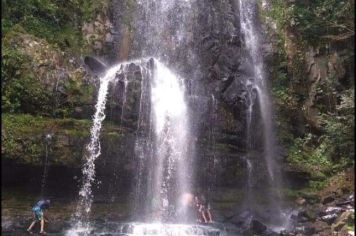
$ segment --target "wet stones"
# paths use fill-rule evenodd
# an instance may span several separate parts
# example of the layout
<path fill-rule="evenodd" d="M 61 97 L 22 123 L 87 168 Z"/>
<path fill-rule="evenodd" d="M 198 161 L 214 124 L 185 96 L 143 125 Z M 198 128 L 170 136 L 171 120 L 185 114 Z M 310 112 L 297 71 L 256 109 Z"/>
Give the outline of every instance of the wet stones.
<path fill-rule="evenodd" d="M 352 195 L 345 195 L 341 196 L 337 195 L 326 195 L 318 204 L 303 201 L 301 205 L 304 209 L 299 212 L 298 214 L 291 217 L 294 222 L 294 229 L 287 233 L 293 233 L 293 235 L 313 235 L 327 236 L 335 234 L 338 235 L 350 235 L 347 229 L 347 225 L 352 223 L 352 219 L 354 212 L 352 205 L 353 205 L 353 199 Z M 298 200 L 302 202 L 303 197 Z"/>
<path fill-rule="evenodd" d="M 322 199 L 322 204 L 327 204 L 332 202 L 336 199 L 334 197 L 330 195 L 331 196 L 326 196 L 326 197 Z"/>
<path fill-rule="evenodd" d="M 332 224 L 334 222 L 338 215 L 335 213 L 331 213 L 333 214 L 329 214 L 321 217 L 321 219 L 325 222 L 329 224 Z"/>
<path fill-rule="evenodd" d="M 252 219 L 251 226 L 251 231 L 255 234 L 260 234 L 264 233 L 267 229 L 267 226 L 262 223 L 259 221 L 254 219 L 253 221 Z"/>

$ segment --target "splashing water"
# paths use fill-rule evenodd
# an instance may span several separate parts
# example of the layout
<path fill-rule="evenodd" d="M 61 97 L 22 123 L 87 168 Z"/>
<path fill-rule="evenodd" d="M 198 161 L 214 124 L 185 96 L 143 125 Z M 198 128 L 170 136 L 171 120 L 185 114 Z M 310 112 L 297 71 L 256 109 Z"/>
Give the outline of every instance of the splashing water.
<path fill-rule="evenodd" d="M 174 209 L 177 205 L 179 196 L 186 192 L 190 192 L 187 160 L 188 136 L 188 121 L 187 106 L 184 97 L 184 89 L 182 81 L 179 77 L 175 75 L 162 64 L 158 61 L 155 61 L 155 66 L 152 84 L 151 101 L 153 113 L 155 144 L 156 149 L 154 153 L 155 157 L 154 183 L 153 198 L 156 202 L 152 202 L 152 210 L 160 212 L 157 220 L 166 220 L 172 216 Z"/>

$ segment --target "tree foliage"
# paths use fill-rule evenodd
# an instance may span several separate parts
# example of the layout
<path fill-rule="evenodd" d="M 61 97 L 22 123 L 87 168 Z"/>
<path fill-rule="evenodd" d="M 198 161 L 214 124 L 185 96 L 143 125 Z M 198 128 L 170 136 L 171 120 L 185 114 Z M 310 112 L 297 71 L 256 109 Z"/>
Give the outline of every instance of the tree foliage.
<path fill-rule="evenodd" d="M 272 7 L 271 16 L 275 19 L 280 27 L 289 27 L 299 33 L 299 36 L 311 43 L 317 44 L 318 42 L 330 39 L 335 40 L 342 39 L 354 36 L 354 11 L 355 3 L 351 0 L 322 0 L 300 1 L 271 0 Z"/>
<path fill-rule="evenodd" d="M 270 0 L 270 7 L 264 16 L 270 18 L 274 24 L 273 31 L 275 49 L 276 54 L 273 64 L 273 93 L 279 116 L 278 124 L 281 129 L 280 138 L 288 151 L 288 162 L 301 167 L 309 171 L 313 174 L 333 174 L 353 164 L 354 160 L 354 65 L 353 55 L 354 21 L 354 1 L 344 0 L 308 0 L 298 1 Z M 311 127 L 306 120 L 306 116 L 299 108 L 304 106 L 306 101 L 311 95 L 312 106 L 319 113 L 314 116 L 321 124 L 319 128 Z M 323 71 L 314 93 L 310 93 L 312 81 L 309 77 L 310 63 L 317 64 L 318 68 Z M 310 51 L 316 52 L 312 57 Z M 294 129 L 290 126 L 299 127 Z"/>

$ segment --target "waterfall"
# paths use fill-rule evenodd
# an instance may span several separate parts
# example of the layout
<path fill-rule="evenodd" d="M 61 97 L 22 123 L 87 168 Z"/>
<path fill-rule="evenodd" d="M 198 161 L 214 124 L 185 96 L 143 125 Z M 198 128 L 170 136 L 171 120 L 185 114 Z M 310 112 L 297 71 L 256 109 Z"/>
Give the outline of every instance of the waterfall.
<path fill-rule="evenodd" d="M 159 61 L 153 58 L 152 65 L 141 66 L 142 77 L 138 124 L 136 134 L 135 148 L 137 167 L 137 172 L 135 184 L 135 211 L 137 219 L 149 221 L 168 221 L 175 217 L 174 212 L 177 210 L 184 211 L 184 209 L 178 209 L 180 206 L 179 201 L 182 194 L 190 191 L 191 186 L 189 158 L 188 151 L 189 133 L 188 110 L 185 98 L 185 91 L 183 79 L 177 76 Z"/>
<path fill-rule="evenodd" d="M 91 138 L 89 143 L 86 147 L 85 162 L 82 171 L 83 175 L 82 186 L 79 193 L 79 200 L 74 218 L 75 224 L 66 234 L 71 235 L 76 235 L 80 233 L 87 235 L 91 232 L 90 216 L 91 206 L 93 201 L 92 186 L 95 180 L 95 160 L 101 155 L 100 134 L 102 123 L 105 118 L 105 106 L 109 83 L 116 80 L 121 74 L 124 81 L 125 96 L 128 82 L 127 77 L 131 63 L 137 65 L 141 73 L 141 97 L 135 147 L 135 151 L 138 158 L 138 172 L 136 192 L 136 200 L 152 199 L 152 202 L 146 201 L 144 208 L 152 215 L 147 218 L 150 220 L 167 221 L 176 215 L 171 212 L 178 210 L 180 196 L 184 193 L 190 191 L 189 169 L 187 152 L 189 137 L 188 109 L 185 100 L 185 92 L 183 80 L 156 59 L 142 59 L 119 64 L 110 68 L 100 80 L 96 109 L 91 130 Z M 149 173 L 148 177 L 145 173 Z"/>
<path fill-rule="evenodd" d="M 283 224 L 281 206 L 281 197 L 279 192 L 280 184 L 278 168 L 275 158 L 276 158 L 275 147 L 275 135 L 273 131 L 271 104 L 267 89 L 266 76 L 264 72 L 264 64 L 262 56 L 260 35 L 257 26 L 257 22 L 258 14 L 256 1 L 244 0 L 239 0 L 239 9 L 242 40 L 245 44 L 246 50 L 251 62 L 253 69 L 253 77 L 247 80 L 246 85 L 248 94 L 247 103 L 246 119 L 247 127 L 247 147 L 250 153 L 255 148 L 252 137 L 252 126 L 256 125 L 253 118 L 253 114 L 260 114 L 260 118 L 262 123 L 263 129 L 262 146 L 263 144 L 263 156 L 266 164 L 269 181 L 271 188 L 277 190 L 270 190 L 268 196 L 270 204 L 270 210 L 274 212 L 272 219 L 271 219 L 275 225 Z M 247 160 L 248 172 L 248 182 L 251 183 L 252 171 L 254 169 L 252 161 Z M 251 188 L 250 183 L 248 188 Z M 259 110 L 255 111 L 257 107 Z"/>
<path fill-rule="evenodd" d="M 148 1 L 138 0 L 136 5 L 135 28 L 138 33 L 135 38 L 139 44 L 139 57 L 155 57 L 153 67 L 145 70 L 145 77 L 142 81 L 139 118 L 135 148 L 137 167 L 135 190 L 135 213 L 146 221 L 150 222 L 154 221 L 165 222 L 175 219 L 180 215 L 180 219 L 184 221 L 185 210 L 179 202 L 182 194 L 191 191 L 192 182 L 191 177 L 192 173 L 191 160 L 192 144 L 188 145 L 191 138 L 188 106 L 185 100 L 186 92 L 183 78 L 178 76 L 166 67 L 166 64 L 178 69 L 182 65 L 175 65 L 176 62 L 184 60 L 188 63 L 195 59 L 187 44 L 192 41 L 193 36 L 191 27 L 192 17 L 192 0 L 162 0 Z"/>
<path fill-rule="evenodd" d="M 100 136 L 101 129 L 103 120 L 105 119 L 105 109 L 109 83 L 111 81 L 116 77 L 117 73 L 123 73 L 126 64 L 119 64 L 109 69 L 106 73 L 100 80 L 100 84 L 97 101 L 95 108 L 96 110 L 93 119 L 93 123 L 90 132 L 90 141 L 86 147 L 84 157 L 85 162 L 82 169 L 82 185 L 79 192 L 79 199 L 76 211 L 73 217 L 74 225 L 67 233 L 67 235 L 76 235 L 79 233 L 86 235 L 90 234 L 91 228 L 90 220 L 89 219 L 93 200 L 92 185 L 95 180 L 95 160 L 101 155 Z"/>
<path fill-rule="evenodd" d="M 91 128 L 91 138 L 89 143 L 86 147 L 86 152 L 85 157 L 86 161 L 82 169 L 83 177 L 82 181 L 82 185 L 79 194 L 79 200 L 76 212 L 74 217 L 75 217 L 76 222 L 73 228 L 74 232 L 71 230 L 67 233 L 70 235 L 76 235 L 76 232 L 83 232 L 86 236 L 90 231 L 89 214 L 91 210 L 92 200 L 93 202 L 92 189 L 92 184 L 95 179 L 95 163 L 96 158 L 100 156 L 101 152 L 100 142 L 99 139 L 102 122 L 105 118 L 105 114 L 104 111 L 106 103 L 106 98 L 108 89 L 109 79 L 113 77 L 113 71 L 111 71 L 106 76 L 100 79 L 100 86 L 98 94 L 97 104 L 95 105 L 96 110 L 95 114 L 93 118 L 93 124 Z"/>
<path fill-rule="evenodd" d="M 188 111 L 184 96 L 185 94 L 182 80 L 157 60 L 155 62 L 154 74 L 152 84 L 151 99 L 153 119 L 155 145 L 154 160 L 155 166 L 154 173 L 152 210 L 158 213 L 157 219 L 161 221 L 167 220 L 174 216 L 179 199 L 182 194 L 190 191 L 189 180 L 189 165 L 187 165 L 188 135 Z"/>

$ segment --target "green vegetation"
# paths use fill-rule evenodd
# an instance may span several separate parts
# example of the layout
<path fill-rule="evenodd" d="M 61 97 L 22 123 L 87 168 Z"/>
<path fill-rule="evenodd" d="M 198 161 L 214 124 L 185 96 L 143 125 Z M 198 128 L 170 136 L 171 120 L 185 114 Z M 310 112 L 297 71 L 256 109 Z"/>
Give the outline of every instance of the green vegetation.
<path fill-rule="evenodd" d="M 82 120 L 69 118 L 65 119 L 56 119 L 40 116 L 34 116 L 27 114 L 8 114 L 6 113 L 2 115 L 2 134 L 1 138 L 2 144 L 2 153 L 5 158 L 14 159 L 21 163 L 41 164 L 42 158 L 45 152 L 44 135 L 50 133 L 54 135 L 53 140 L 51 156 L 53 157 L 52 163 L 57 164 L 80 165 L 82 156 L 82 149 L 88 141 L 90 134 L 90 128 L 93 121 L 84 119 Z M 122 137 L 125 131 L 114 124 L 109 122 L 105 122 L 103 128 L 105 132 L 102 137 L 105 142 L 112 141 L 117 144 Z"/>
<path fill-rule="evenodd" d="M 19 0 L 15 1 L 9 0 L 2 0 L 2 15 L 3 19 L 2 28 L 4 34 L 6 34 L 12 30 L 14 26 L 19 25 L 23 27 L 26 32 L 40 38 L 46 39 L 50 44 L 57 46 L 63 50 L 70 48 L 70 50 L 85 49 L 82 45 L 85 43 L 82 38 L 81 27 L 84 22 L 92 20 L 98 12 L 102 11 L 107 5 L 107 1 L 103 0 L 96 1 L 74 0 L 63 1 L 57 0 Z"/>
<path fill-rule="evenodd" d="M 83 81 L 84 71 L 74 64 L 73 58 L 78 58 L 82 54 L 90 53 L 91 48 L 88 41 L 84 40 L 82 29 L 85 22 L 92 21 L 100 13 L 106 10 L 108 1 L 104 0 L 96 1 L 72 0 L 67 1 L 51 0 L 22 0 L 16 1 L 2 0 L 2 23 L 3 37 L 2 46 L 3 50 L 2 65 L 2 106 L 4 112 L 17 113 L 27 113 L 55 117 L 73 117 L 75 108 L 91 102 L 94 89 L 93 85 Z"/>
<path fill-rule="evenodd" d="M 314 191 L 323 187 L 327 178 L 354 164 L 354 82 L 353 71 L 354 63 L 353 59 L 354 17 L 354 1 L 329 0 L 301 1 L 272 0 L 268 11 L 262 12 L 262 19 L 271 23 L 272 28 L 269 32 L 269 36 L 272 40 L 275 51 L 274 59 L 271 63 L 273 68 L 272 75 L 272 92 L 277 112 L 277 123 L 279 131 L 279 139 L 287 151 L 286 162 L 312 174 L 309 188 Z M 310 69 L 310 65 L 314 65 L 320 77 L 319 81 L 313 80 Z M 316 115 L 306 112 L 309 106 L 316 110 Z M 317 120 L 319 125 L 312 124 L 309 120 Z M 316 53 L 310 56 L 311 51 Z"/>
<path fill-rule="evenodd" d="M 83 71 L 69 66 L 66 71 L 58 68 L 60 51 L 54 49 L 44 41 L 27 34 L 22 33 L 23 29 L 21 26 L 15 26 L 16 30 L 9 33 L 3 38 L 2 79 L 2 106 L 4 112 L 17 113 L 28 113 L 38 115 L 61 117 L 67 117 L 73 115 L 75 107 L 84 104 L 90 104 L 93 95 L 94 85 L 87 83 L 83 80 L 84 75 Z M 22 45 L 24 41 L 30 44 L 24 48 Z M 58 90 L 58 87 L 64 88 L 60 94 Z M 39 53 L 37 49 L 43 50 Z"/>
<path fill-rule="evenodd" d="M 282 29 L 289 28 L 297 32 L 297 36 L 313 45 L 317 45 L 321 43 L 326 43 L 330 40 L 335 40 L 342 39 L 354 36 L 354 1 L 346 0 L 326 0 L 304 1 L 293 1 L 287 2 L 283 0 L 271 0 L 272 9 L 270 15 L 274 19 L 277 24 L 278 29 Z"/>
<path fill-rule="evenodd" d="M 7 157 L 12 158 L 25 163 L 40 164 L 42 159 L 41 158 L 45 153 L 43 140 L 43 136 L 47 133 L 53 133 L 57 132 L 58 136 L 71 135 L 79 139 L 89 137 L 90 120 L 59 119 L 52 119 L 39 116 L 33 116 L 24 114 L 20 115 L 10 114 L 2 114 L 2 125 L 3 123 L 1 142 L 2 140 L 2 154 Z M 67 122 L 72 122 L 72 126 L 68 128 Z M 70 132 L 72 131 L 76 131 L 77 129 L 86 132 Z"/>

